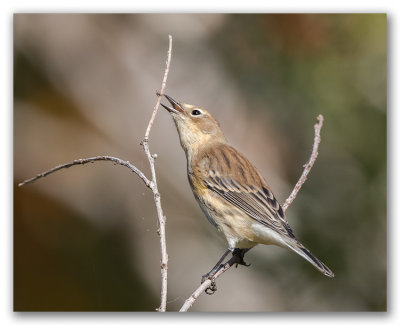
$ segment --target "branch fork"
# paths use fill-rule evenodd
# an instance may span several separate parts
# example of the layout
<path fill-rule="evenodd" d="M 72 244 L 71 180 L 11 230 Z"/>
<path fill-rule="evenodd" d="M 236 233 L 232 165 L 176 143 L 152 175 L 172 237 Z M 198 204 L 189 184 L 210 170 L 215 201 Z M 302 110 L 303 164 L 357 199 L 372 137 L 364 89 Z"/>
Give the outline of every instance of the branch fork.
<path fill-rule="evenodd" d="M 155 310 L 162 312 L 166 312 L 167 290 L 167 280 L 168 258 L 166 244 L 166 235 L 165 230 L 166 218 L 163 212 L 161 204 L 161 198 L 158 189 L 154 164 L 154 161 L 158 154 L 151 154 L 149 147 L 149 135 L 157 112 L 161 101 L 161 97 L 164 93 L 170 65 L 172 52 L 172 36 L 169 34 L 169 47 L 167 57 L 166 66 L 160 92 L 155 106 L 150 120 L 147 127 L 144 138 L 140 144 L 142 145 L 150 165 L 151 175 L 151 181 L 146 177 L 143 172 L 129 162 L 110 156 L 99 156 L 75 160 L 70 163 L 60 165 L 29 179 L 22 182 L 18 185 L 19 187 L 35 181 L 40 178 L 44 177 L 61 169 L 77 165 L 81 165 L 98 161 L 111 161 L 115 164 L 119 164 L 128 168 L 133 172 L 137 174 L 147 187 L 152 190 L 156 207 L 159 226 L 157 233 L 160 238 L 161 259 L 160 263 L 161 273 L 161 299 L 160 306 Z"/>
<path fill-rule="evenodd" d="M 160 262 L 161 276 L 161 284 L 160 305 L 156 310 L 160 312 L 165 312 L 167 300 L 168 258 L 166 243 L 166 233 L 165 229 L 166 217 L 163 212 L 161 204 L 161 197 L 158 188 L 154 163 L 157 154 L 151 154 L 149 147 L 149 135 L 163 95 L 165 90 L 168 75 L 170 66 L 172 50 L 172 38 L 169 34 L 169 47 L 167 57 L 166 66 L 160 92 L 156 93 L 158 98 L 146 130 L 144 138 L 139 144 L 142 145 L 149 163 L 151 172 L 151 179 L 147 178 L 143 172 L 129 162 L 110 156 L 99 156 L 74 160 L 75 161 L 57 166 L 22 182 L 17 186 L 21 186 L 35 181 L 61 169 L 77 165 L 82 165 L 99 161 L 109 161 L 126 167 L 136 174 L 153 193 L 157 213 L 158 225 L 157 233 L 160 238 L 160 244 L 161 258 Z M 216 289 L 215 280 L 234 265 L 243 264 L 243 255 L 235 254 L 225 263 L 221 264 L 230 251 L 228 250 L 218 262 L 210 276 L 206 276 L 199 287 L 186 300 L 180 310 L 180 312 L 186 312 L 204 291 L 209 294 L 215 293 Z M 284 212 L 291 205 L 305 181 L 318 155 L 318 148 L 321 140 L 320 133 L 323 123 L 323 115 L 317 117 L 318 122 L 314 126 L 315 131 L 313 149 L 310 157 L 307 163 L 303 166 L 304 170 L 301 176 L 290 195 L 282 206 Z"/>

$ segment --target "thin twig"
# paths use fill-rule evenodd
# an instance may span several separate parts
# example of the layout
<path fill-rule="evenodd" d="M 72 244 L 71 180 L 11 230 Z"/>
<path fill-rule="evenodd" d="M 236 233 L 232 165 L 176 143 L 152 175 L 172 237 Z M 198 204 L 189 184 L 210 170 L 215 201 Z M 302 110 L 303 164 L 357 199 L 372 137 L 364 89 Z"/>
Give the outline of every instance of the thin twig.
<path fill-rule="evenodd" d="M 19 188 L 20 187 L 26 184 L 31 183 L 35 181 L 40 178 L 44 177 L 59 170 L 64 168 L 68 168 L 77 165 L 83 165 L 88 163 L 92 163 L 96 161 L 110 161 L 128 168 L 133 172 L 137 174 L 142 181 L 143 181 L 145 185 L 151 189 L 152 185 L 151 181 L 147 179 L 147 178 L 138 168 L 133 165 L 128 161 L 125 161 L 115 157 L 109 156 L 98 156 L 94 157 L 74 160 L 73 162 L 59 165 L 49 170 L 39 174 L 18 184 Z"/>
<path fill-rule="evenodd" d="M 321 140 L 320 135 L 320 131 L 323 125 L 323 117 L 320 113 L 317 118 L 318 122 L 314 126 L 315 135 L 314 136 L 314 142 L 312 152 L 308 162 L 303 166 L 304 168 L 303 172 L 301 176 L 290 195 L 286 200 L 282 207 L 284 213 L 290 205 L 294 200 L 296 198 L 297 194 L 306 180 L 308 175 L 311 170 L 318 155 L 318 148 Z"/>
<path fill-rule="evenodd" d="M 213 281 L 214 281 L 221 275 L 225 272 L 232 266 L 237 263 L 240 262 L 240 258 L 238 255 L 234 255 L 233 257 L 224 264 L 218 270 L 211 278 L 207 278 L 193 293 L 184 303 L 180 310 L 178 311 L 182 312 L 186 312 L 193 304 L 196 300 L 206 289 L 210 287 Z"/>
<path fill-rule="evenodd" d="M 144 139 L 146 140 L 144 141 L 148 141 L 149 136 L 155 117 L 157 112 L 160 105 L 161 99 L 163 97 L 169 72 L 171 59 L 172 51 L 172 36 L 168 34 L 169 38 L 169 47 L 167 56 L 166 67 L 162 83 L 160 93 L 159 91 L 158 99 L 155 106 L 150 120 L 147 127 Z"/>
<path fill-rule="evenodd" d="M 315 134 L 314 138 L 313 149 L 308 163 L 303 166 L 304 170 L 299 180 L 295 186 L 292 192 L 282 207 L 283 210 L 286 211 L 296 197 L 300 189 L 304 183 L 318 155 L 318 148 L 321 140 L 320 135 L 320 131 L 323 125 L 323 116 L 319 115 L 317 118 L 318 122 L 314 126 Z M 203 282 L 184 303 L 179 312 L 186 312 L 193 304 L 200 295 L 209 288 L 216 279 L 225 272 L 233 265 L 239 261 L 239 257 L 235 255 L 218 269 L 218 270 L 214 275 Z"/>
<path fill-rule="evenodd" d="M 148 143 L 149 139 L 149 135 L 157 112 L 160 104 L 161 98 L 164 94 L 165 88 L 170 66 L 172 50 L 172 36 L 169 34 L 169 45 L 165 70 L 160 92 L 150 120 L 148 124 L 142 144 L 150 165 L 151 173 L 152 177 L 151 181 L 137 168 L 128 161 L 125 161 L 115 157 L 109 156 L 99 156 L 88 158 L 75 160 L 70 163 L 62 164 L 22 182 L 18 185 L 21 186 L 33 182 L 40 178 L 44 177 L 61 169 L 77 165 L 81 165 L 97 161 L 111 161 L 129 168 L 140 177 L 147 187 L 149 187 L 153 192 L 157 213 L 159 225 L 157 232 L 160 236 L 161 264 L 161 300 L 160 307 L 156 309 L 161 312 L 166 312 L 167 290 L 167 276 L 168 258 L 166 246 L 166 239 L 165 228 L 166 218 L 163 213 L 160 196 L 158 189 L 154 164 L 156 154 L 151 154 Z"/>
<path fill-rule="evenodd" d="M 164 76 L 158 98 L 146 131 L 145 136 L 141 143 L 142 144 L 150 165 L 152 180 L 152 189 L 157 212 L 159 227 L 158 233 L 160 237 L 161 261 L 161 301 L 158 311 L 162 312 L 166 312 L 167 292 L 167 283 L 168 261 L 168 257 L 166 245 L 166 238 L 165 227 L 166 219 L 161 206 L 161 199 L 157 184 L 154 163 L 156 156 L 151 154 L 149 147 L 149 141 L 148 141 L 150 132 L 163 95 L 165 90 L 171 60 L 172 48 L 172 36 L 169 34 L 169 46 Z"/>

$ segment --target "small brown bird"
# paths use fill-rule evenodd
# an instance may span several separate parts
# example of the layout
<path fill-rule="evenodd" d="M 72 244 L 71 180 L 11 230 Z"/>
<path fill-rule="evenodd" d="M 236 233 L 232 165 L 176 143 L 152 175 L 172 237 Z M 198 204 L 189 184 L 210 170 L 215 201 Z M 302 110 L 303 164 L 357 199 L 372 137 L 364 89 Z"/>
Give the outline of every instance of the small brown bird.
<path fill-rule="evenodd" d="M 181 145 L 185 152 L 187 160 L 188 177 L 193 193 L 203 212 L 209 221 L 226 240 L 231 251 L 242 250 L 242 256 L 250 248 L 258 244 L 275 245 L 288 248 L 304 258 L 326 276 L 333 277 L 334 273 L 296 239 L 283 211 L 263 177 L 250 161 L 234 148 L 228 144 L 219 124 L 207 110 L 196 106 L 177 102 L 169 96 L 165 95 L 172 107 L 161 104 L 172 116 L 179 134 Z"/>

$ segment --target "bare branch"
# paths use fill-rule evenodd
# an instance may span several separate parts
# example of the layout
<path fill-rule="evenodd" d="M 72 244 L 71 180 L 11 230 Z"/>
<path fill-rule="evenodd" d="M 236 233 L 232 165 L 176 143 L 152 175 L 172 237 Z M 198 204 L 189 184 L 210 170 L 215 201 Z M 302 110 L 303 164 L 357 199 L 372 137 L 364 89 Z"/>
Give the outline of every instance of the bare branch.
<path fill-rule="evenodd" d="M 152 188 L 152 182 L 148 180 L 146 176 L 139 169 L 133 165 L 129 161 L 125 161 L 115 157 L 109 156 L 98 156 L 94 157 L 87 158 L 74 160 L 73 162 L 68 163 L 57 166 L 49 170 L 37 175 L 34 177 L 26 180 L 18 184 L 19 188 L 20 187 L 26 184 L 31 183 L 35 181 L 40 178 L 44 177 L 57 171 L 64 168 L 68 168 L 72 166 L 79 165 L 83 165 L 88 163 L 92 163 L 96 161 L 110 161 L 128 168 L 133 172 L 137 174 L 147 187 Z"/>
<path fill-rule="evenodd" d="M 317 118 L 318 122 L 314 126 L 315 134 L 314 138 L 314 142 L 312 152 L 308 162 L 303 166 L 304 168 L 303 172 L 301 176 L 290 195 L 286 200 L 282 207 L 285 212 L 290 205 L 294 200 L 296 198 L 297 194 L 306 180 L 308 175 L 311 170 L 318 155 L 318 148 L 321 140 L 320 135 L 320 131 L 323 125 L 323 117 L 320 113 Z"/>
<path fill-rule="evenodd" d="M 161 99 L 164 94 L 165 89 L 169 71 L 171 59 L 172 51 L 172 36 L 168 34 L 169 38 L 169 47 L 167 56 L 166 67 L 161 87 L 161 89 L 158 95 L 158 99 L 155 106 L 150 120 L 147 127 L 144 139 L 146 141 L 148 141 L 149 136 L 155 117 L 157 112 L 160 105 Z"/>
<path fill-rule="evenodd" d="M 160 92 L 150 120 L 148 124 L 145 136 L 141 143 L 142 144 L 150 165 L 152 180 L 152 189 L 157 212 L 159 227 L 158 233 L 160 237 L 161 261 L 161 300 L 160 307 L 156 309 L 161 312 L 166 312 L 167 292 L 168 258 L 166 244 L 166 235 L 165 228 L 166 218 L 163 212 L 161 204 L 161 199 L 157 184 L 154 162 L 156 156 L 150 153 L 149 144 L 149 140 L 148 142 L 150 132 L 163 95 L 165 90 L 171 60 L 172 48 L 172 36 L 169 34 L 169 46 L 164 77 L 162 83 Z"/>
<path fill-rule="evenodd" d="M 287 209 L 294 200 L 305 181 L 318 155 L 318 148 L 321 140 L 320 135 L 320 131 L 323 125 L 323 116 L 319 115 L 317 118 L 318 122 L 314 126 L 315 133 L 314 140 L 313 149 L 308 163 L 303 166 L 304 170 L 299 180 L 295 186 L 292 192 L 285 202 L 282 208 L 285 212 Z M 214 275 L 203 282 L 184 303 L 179 312 L 186 312 L 193 304 L 200 295 L 209 288 L 216 279 L 225 272 L 233 265 L 239 261 L 238 255 L 234 255 L 231 259 L 221 266 L 218 270 Z"/>
<path fill-rule="evenodd" d="M 211 279 L 209 278 L 204 281 L 193 293 L 185 302 L 179 311 L 182 312 L 186 312 L 193 304 L 196 300 L 206 289 L 210 287 L 213 281 L 214 281 L 221 275 L 225 272 L 232 266 L 240 261 L 240 257 L 238 255 L 234 255 L 233 257 L 220 267 L 218 271 L 213 275 Z"/>
<path fill-rule="evenodd" d="M 163 95 L 165 90 L 168 75 L 170 66 L 172 50 L 172 36 L 169 34 L 169 45 L 165 70 L 160 92 L 158 93 L 158 98 L 150 120 L 148 124 L 142 144 L 150 165 L 151 173 L 152 177 L 151 181 L 137 168 L 128 162 L 118 158 L 109 156 L 100 156 L 75 160 L 70 163 L 60 165 L 53 168 L 30 179 L 26 180 L 19 184 L 19 187 L 32 182 L 38 179 L 44 177 L 61 169 L 77 165 L 81 165 L 97 161 L 111 161 L 129 168 L 140 177 L 147 187 L 149 187 L 153 192 L 157 212 L 159 227 L 157 231 L 160 237 L 161 261 L 161 300 L 160 307 L 156 309 L 162 312 L 166 312 L 167 290 L 167 276 L 168 258 L 166 246 L 166 237 L 165 228 L 166 218 L 163 213 L 160 195 L 157 184 L 154 163 L 156 156 L 156 154 L 151 155 L 148 142 L 151 129 Z"/>

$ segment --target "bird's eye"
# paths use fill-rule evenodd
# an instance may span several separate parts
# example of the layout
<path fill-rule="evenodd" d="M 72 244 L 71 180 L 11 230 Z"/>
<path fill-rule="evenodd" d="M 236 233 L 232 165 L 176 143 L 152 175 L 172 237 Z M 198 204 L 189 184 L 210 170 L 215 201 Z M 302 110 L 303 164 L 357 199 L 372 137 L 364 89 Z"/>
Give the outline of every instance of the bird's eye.
<path fill-rule="evenodd" d="M 194 116 L 201 115 L 201 111 L 196 109 L 192 111 L 191 114 L 192 115 Z"/>

